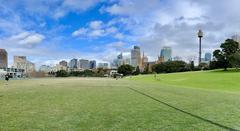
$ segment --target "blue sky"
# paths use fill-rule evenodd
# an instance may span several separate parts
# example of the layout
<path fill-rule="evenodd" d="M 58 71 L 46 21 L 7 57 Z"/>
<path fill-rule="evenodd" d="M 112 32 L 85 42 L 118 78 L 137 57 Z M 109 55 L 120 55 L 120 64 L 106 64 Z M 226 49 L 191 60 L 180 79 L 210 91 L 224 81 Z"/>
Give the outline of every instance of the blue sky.
<path fill-rule="evenodd" d="M 238 6 L 240 3 L 238 0 L 214 0 L 210 1 L 206 0 L 50 0 L 0 0 L 0 48 L 4 48 L 8 51 L 10 64 L 14 55 L 26 55 L 30 61 L 34 62 L 39 66 L 43 64 L 55 64 L 62 59 L 69 60 L 72 58 L 94 59 L 98 61 L 111 61 L 121 52 L 129 52 L 133 45 L 139 45 L 151 61 L 155 60 L 159 54 L 162 46 L 171 46 L 173 50 L 173 56 L 179 56 L 186 60 L 197 57 L 198 46 L 197 43 L 196 33 L 200 28 L 204 31 L 203 48 L 203 52 L 211 52 L 215 49 L 227 38 L 235 34 L 239 33 L 240 25 L 240 10 Z"/>

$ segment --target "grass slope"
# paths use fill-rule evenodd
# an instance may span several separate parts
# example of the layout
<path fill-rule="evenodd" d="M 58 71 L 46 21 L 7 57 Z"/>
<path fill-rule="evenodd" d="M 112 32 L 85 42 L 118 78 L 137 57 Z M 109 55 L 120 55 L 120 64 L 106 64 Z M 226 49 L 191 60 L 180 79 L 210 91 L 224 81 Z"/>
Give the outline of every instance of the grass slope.
<path fill-rule="evenodd" d="M 240 72 L 236 72 L 235 70 L 225 71 L 220 70 L 217 70 L 213 71 L 208 71 L 190 72 L 178 73 L 162 74 L 158 74 L 155 80 L 154 75 L 141 75 L 131 78 L 134 80 L 144 82 L 158 83 L 164 85 L 168 85 L 186 87 L 198 88 L 211 89 L 221 90 L 230 91 L 240 91 L 240 81 L 239 83 L 240 77 Z"/>
<path fill-rule="evenodd" d="M 214 87 L 214 90 L 210 90 L 206 87 L 200 87 L 194 88 L 190 84 L 191 88 L 182 88 L 171 82 L 162 84 L 160 81 L 151 81 L 152 76 L 143 76 L 134 78 L 119 80 L 87 78 L 69 78 L 47 79 L 18 80 L 10 81 L 8 86 L 4 86 L 4 81 L 0 81 L 0 130 L 222 130 L 225 129 L 184 113 L 165 105 L 127 88 L 129 87 L 145 93 L 172 106 L 201 117 L 231 128 L 240 129 L 240 96 L 237 87 L 229 87 L 237 92 L 226 92 L 224 86 L 218 87 Z M 175 76 L 170 76 L 175 74 L 171 74 L 167 78 L 173 77 L 178 78 Z M 222 73 L 215 73 L 222 77 Z"/>

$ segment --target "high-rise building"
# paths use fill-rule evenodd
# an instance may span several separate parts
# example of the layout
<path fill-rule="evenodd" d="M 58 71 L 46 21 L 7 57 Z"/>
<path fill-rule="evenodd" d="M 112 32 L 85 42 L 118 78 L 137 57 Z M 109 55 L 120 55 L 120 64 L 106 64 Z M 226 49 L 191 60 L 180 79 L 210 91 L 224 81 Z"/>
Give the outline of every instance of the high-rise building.
<path fill-rule="evenodd" d="M 171 47 L 164 47 L 161 49 L 160 58 L 161 60 L 162 58 L 162 62 L 165 62 L 173 60 L 172 59 L 172 51 Z"/>
<path fill-rule="evenodd" d="M 14 62 L 13 66 L 18 69 L 24 69 L 24 73 L 31 73 L 35 71 L 35 64 L 27 60 L 26 56 L 14 56 Z"/>
<path fill-rule="evenodd" d="M 131 51 L 131 65 L 134 67 L 140 66 L 141 62 L 141 56 L 140 47 L 138 46 L 134 46 L 134 47 Z"/>
<path fill-rule="evenodd" d="M 91 60 L 89 63 L 90 67 L 90 69 L 96 69 L 96 61 L 95 60 Z"/>
<path fill-rule="evenodd" d="M 108 69 L 108 63 L 98 63 L 98 68 Z"/>
<path fill-rule="evenodd" d="M 60 61 L 59 64 L 60 65 L 66 67 L 67 67 L 67 63 L 68 65 L 67 61 L 63 60 L 64 61 Z"/>
<path fill-rule="evenodd" d="M 4 49 L 0 49 L 0 68 L 8 68 L 8 54 L 6 50 Z"/>
<path fill-rule="evenodd" d="M 90 65 L 89 60 L 84 59 L 80 59 L 79 62 L 80 68 L 83 69 L 89 69 L 90 67 Z"/>
<path fill-rule="evenodd" d="M 69 68 L 72 69 L 77 69 L 78 65 L 77 67 L 78 63 L 78 60 L 74 58 L 75 59 L 71 59 L 69 63 Z"/>
<path fill-rule="evenodd" d="M 205 56 L 204 61 L 208 62 L 211 61 L 212 55 L 211 53 L 205 53 Z"/>

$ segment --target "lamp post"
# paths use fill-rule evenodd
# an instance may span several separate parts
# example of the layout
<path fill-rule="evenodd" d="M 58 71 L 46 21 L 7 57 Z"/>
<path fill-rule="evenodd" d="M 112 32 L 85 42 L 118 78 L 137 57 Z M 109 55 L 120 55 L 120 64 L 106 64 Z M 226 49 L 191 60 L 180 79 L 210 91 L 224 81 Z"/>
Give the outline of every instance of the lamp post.
<path fill-rule="evenodd" d="M 201 62 L 201 52 L 202 54 L 201 49 L 201 42 L 203 35 L 203 34 L 202 30 L 200 30 L 198 31 L 199 45 L 199 66 Z"/>

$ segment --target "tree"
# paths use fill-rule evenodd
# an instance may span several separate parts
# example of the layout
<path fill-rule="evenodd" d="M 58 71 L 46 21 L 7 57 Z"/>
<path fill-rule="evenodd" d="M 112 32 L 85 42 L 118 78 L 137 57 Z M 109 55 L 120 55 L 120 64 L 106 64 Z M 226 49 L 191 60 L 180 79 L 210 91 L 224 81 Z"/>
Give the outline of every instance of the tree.
<path fill-rule="evenodd" d="M 230 56 L 229 60 L 231 65 L 237 69 L 240 67 L 240 51 L 239 51 L 235 53 L 231 56 Z"/>
<path fill-rule="evenodd" d="M 133 71 L 134 67 L 130 66 L 132 65 L 125 64 L 127 65 L 122 65 L 119 67 L 118 68 L 118 73 L 120 73 L 124 75 L 124 76 L 131 75 Z"/>
<path fill-rule="evenodd" d="M 187 67 L 187 63 L 186 63 L 183 61 L 170 61 L 166 62 L 154 65 L 153 67 L 153 71 L 157 73 L 166 73 L 179 72 L 188 71 L 189 69 Z"/>
<path fill-rule="evenodd" d="M 137 66 L 135 72 L 134 70 L 133 75 L 139 75 L 140 74 L 140 70 L 139 66 Z"/>
<path fill-rule="evenodd" d="M 56 77 L 67 77 L 68 76 L 68 72 L 64 70 L 61 70 L 56 72 Z"/>
<path fill-rule="evenodd" d="M 224 68 L 224 70 L 227 70 L 228 67 L 230 67 L 230 60 L 233 55 L 238 51 L 239 51 L 239 47 L 238 44 L 239 46 L 238 42 L 235 41 L 231 39 L 227 39 L 226 41 L 225 39 L 225 42 L 221 44 L 220 48 L 222 49 L 220 50 L 218 49 L 213 52 L 213 56 L 215 57 L 217 61 L 219 66 Z"/>

